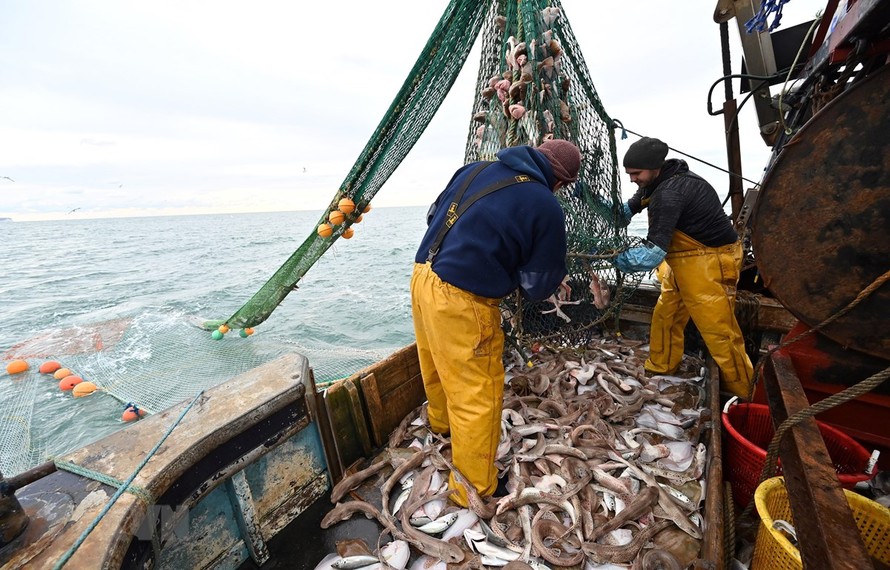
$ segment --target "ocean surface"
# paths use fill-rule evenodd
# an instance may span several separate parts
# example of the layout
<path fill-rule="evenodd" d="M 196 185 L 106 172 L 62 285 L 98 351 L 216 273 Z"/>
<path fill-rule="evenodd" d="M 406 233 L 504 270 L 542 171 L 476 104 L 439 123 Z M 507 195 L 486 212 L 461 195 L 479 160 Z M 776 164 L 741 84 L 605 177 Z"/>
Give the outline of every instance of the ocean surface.
<path fill-rule="evenodd" d="M 425 207 L 375 208 L 356 226 L 352 240 L 339 239 L 306 274 L 299 286 L 251 336 L 242 339 L 235 330 L 217 341 L 194 323 L 229 317 L 249 299 L 313 231 L 321 212 L 313 211 L 273 213 L 22 222 L 0 222 L 0 258 L 5 262 L 0 277 L 0 346 L 4 363 L 0 376 L 0 472 L 8 477 L 123 428 L 121 414 L 130 401 L 152 414 L 257 366 L 293 351 L 306 355 L 318 382 L 332 381 L 380 359 L 414 341 L 409 299 L 409 280 L 415 251 L 425 229 Z M 54 359 L 100 389 L 86 397 L 75 398 L 51 375 L 38 373 L 39 365 Z M 26 373 L 7 375 L 4 365 L 15 358 L 25 358 L 31 366 Z M 638 216 L 629 230 L 635 235 L 645 234 L 645 216 Z"/>

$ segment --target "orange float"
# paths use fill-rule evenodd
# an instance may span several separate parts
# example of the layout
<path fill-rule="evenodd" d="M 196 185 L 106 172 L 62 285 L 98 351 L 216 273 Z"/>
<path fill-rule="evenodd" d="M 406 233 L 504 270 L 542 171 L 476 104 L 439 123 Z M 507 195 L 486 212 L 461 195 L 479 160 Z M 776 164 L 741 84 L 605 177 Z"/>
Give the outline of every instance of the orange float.
<path fill-rule="evenodd" d="M 54 378 L 61 380 L 66 377 L 71 375 L 74 373 L 68 368 L 60 368 L 53 373 Z"/>
<path fill-rule="evenodd" d="M 138 406 L 132 405 L 128 406 L 122 414 L 121 419 L 124 422 L 131 422 L 139 419 L 143 417 L 148 413 L 143 410 L 138 408 Z"/>
<path fill-rule="evenodd" d="M 59 388 L 63 391 L 69 391 L 74 389 L 78 385 L 84 381 L 81 377 L 74 375 L 69 375 L 62 379 L 59 384 Z"/>
<path fill-rule="evenodd" d="M 54 361 L 50 360 L 52 361 L 47 361 L 41 364 L 39 368 L 39 372 L 43 374 L 53 374 L 62 367 L 58 361 Z"/>
<path fill-rule="evenodd" d="M 331 224 L 338 225 L 342 224 L 345 219 L 345 216 L 343 212 L 339 210 L 333 210 L 328 214 L 328 219 Z"/>
<path fill-rule="evenodd" d="M 87 381 L 82 381 L 74 386 L 72 390 L 73 397 L 78 398 L 87 396 L 95 392 L 98 388 L 94 383 Z"/>
<path fill-rule="evenodd" d="M 228 333 L 230 329 L 229 328 L 226 324 L 223 324 L 219 326 L 217 330 L 221 333 L 224 334 Z"/>
<path fill-rule="evenodd" d="M 338 209 L 345 214 L 352 213 L 355 209 L 355 203 L 351 199 L 347 198 L 342 198 L 338 203 Z"/>
<path fill-rule="evenodd" d="M 328 223 L 323 223 L 318 226 L 317 230 L 317 234 L 321 237 L 326 238 L 331 236 L 333 232 L 333 227 Z"/>
<path fill-rule="evenodd" d="M 370 203 L 366 205 L 362 211 L 363 213 L 367 213 L 371 211 L 372 207 L 371 207 Z"/>
<path fill-rule="evenodd" d="M 11 375 L 21 373 L 29 369 L 29 364 L 24 360 L 14 360 L 9 362 L 6 367 L 7 373 Z"/>
<path fill-rule="evenodd" d="M 354 230 L 350 227 L 349 227 L 345 229 L 341 235 L 344 239 L 350 239 L 354 234 Z"/>

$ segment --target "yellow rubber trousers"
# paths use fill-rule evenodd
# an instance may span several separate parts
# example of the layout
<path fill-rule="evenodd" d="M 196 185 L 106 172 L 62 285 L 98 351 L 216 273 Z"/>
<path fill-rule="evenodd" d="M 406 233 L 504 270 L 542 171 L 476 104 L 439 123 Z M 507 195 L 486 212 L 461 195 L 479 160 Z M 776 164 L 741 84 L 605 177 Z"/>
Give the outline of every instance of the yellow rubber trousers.
<path fill-rule="evenodd" d="M 499 439 L 505 375 L 503 363 L 504 336 L 500 324 L 500 300 L 478 296 L 444 282 L 433 272 L 429 263 L 414 265 L 411 283 L 412 312 L 421 371 L 428 402 L 429 421 L 433 432 L 450 433 L 453 464 L 474 486 L 479 494 L 483 496 L 494 494 L 497 484 L 497 474 L 494 464 Z M 463 506 L 467 506 L 467 493 L 451 474 L 449 482 L 450 488 L 456 490 L 451 499 Z"/>
<path fill-rule="evenodd" d="M 736 289 L 742 257 L 742 242 L 716 248 L 709 248 L 685 234 L 675 230 L 665 260 L 658 268 L 657 275 L 661 283 L 661 293 L 654 309 L 650 333 L 650 356 L 645 363 L 645 369 L 655 373 L 672 374 L 679 367 L 684 347 L 684 328 L 691 317 L 704 341 L 710 354 L 720 369 L 722 378 L 722 389 L 744 398 L 748 397 L 754 370 L 745 350 L 744 339 L 734 313 Z"/>

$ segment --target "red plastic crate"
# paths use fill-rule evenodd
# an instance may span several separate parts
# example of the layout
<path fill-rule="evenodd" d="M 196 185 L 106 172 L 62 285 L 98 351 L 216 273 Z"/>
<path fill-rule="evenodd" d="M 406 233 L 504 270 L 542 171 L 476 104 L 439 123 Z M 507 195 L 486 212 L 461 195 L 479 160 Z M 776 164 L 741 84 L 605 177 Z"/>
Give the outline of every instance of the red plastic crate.
<path fill-rule="evenodd" d="M 734 500 L 739 507 L 744 508 L 751 500 L 756 490 L 767 454 L 766 450 L 775 434 L 768 406 L 751 403 L 731 406 L 722 416 L 724 439 L 724 478 L 730 482 Z M 817 425 L 836 470 L 841 486 L 850 490 L 858 482 L 870 479 L 876 474 L 877 466 L 869 475 L 864 472 L 871 455 L 864 447 L 842 431 L 817 421 Z M 776 473 L 781 474 L 781 467 Z"/>

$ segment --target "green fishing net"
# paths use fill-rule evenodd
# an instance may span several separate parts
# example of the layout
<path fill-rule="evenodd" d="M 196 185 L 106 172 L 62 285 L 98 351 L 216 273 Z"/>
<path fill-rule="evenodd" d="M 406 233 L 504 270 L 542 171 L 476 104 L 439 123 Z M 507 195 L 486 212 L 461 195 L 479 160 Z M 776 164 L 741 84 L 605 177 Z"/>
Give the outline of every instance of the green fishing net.
<path fill-rule="evenodd" d="M 620 275 L 604 256 L 609 252 L 626 248 L 634 241 L 617 221 L 612 205 L 620 202 L 615 142 L 612 124 L 599 98 L 564 9 L 558 0 L 530 0 L 504 1 L 452 0 L 445 11 L 401 89 L 320 219 L 318 232 L 313 232 L 244 306 L 227 319 L 204 323 L 208 330 L 224 323 L 233 328 L 253 327 L 265 321 L 312 266 L 349 229 L 413 147 L 441 105 L 467 59 L 473 45 L 481 34 L 481 55 L 476 94 L 469 117 L 465 161 L 492 160 L 501 148 L 518 145 L 537 145 L 549 137 L 571 140 L 582 150 L 583 162 L 579 181 L 557 193 L 566 215 L 570 294 L 542 302 L 525 302 L 517 295 L 504 300 L 502 308 L 508 340 L 525 348 L 535 343 L 574 344 L 584 342 L 596 328 L 609 322 L 639 283 L 640 275 Z M 344 209 L 343 223 L 329 224 L 329 212 Z M 356 207 L 352 210 L 340 206 L 344 198 Z"/>

